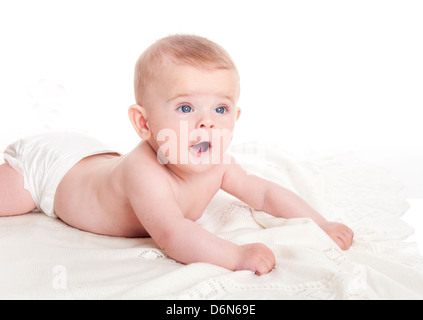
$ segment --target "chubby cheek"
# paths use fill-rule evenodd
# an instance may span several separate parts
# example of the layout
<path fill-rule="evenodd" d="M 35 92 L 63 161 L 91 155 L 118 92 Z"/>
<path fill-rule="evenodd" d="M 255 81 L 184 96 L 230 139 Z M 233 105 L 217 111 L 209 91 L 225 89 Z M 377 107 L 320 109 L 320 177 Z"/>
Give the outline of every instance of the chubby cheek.
<path fill-rule="evenodd" d="M 211 145 L 212 157 L 215 163 L 218 158 L 219 163 L 225 162 L 224 160 L 225 154 L 229 147 L 232 141 L 233 132 L 228 129 L 224 129 L 220 130 L 213 130 Z"/>

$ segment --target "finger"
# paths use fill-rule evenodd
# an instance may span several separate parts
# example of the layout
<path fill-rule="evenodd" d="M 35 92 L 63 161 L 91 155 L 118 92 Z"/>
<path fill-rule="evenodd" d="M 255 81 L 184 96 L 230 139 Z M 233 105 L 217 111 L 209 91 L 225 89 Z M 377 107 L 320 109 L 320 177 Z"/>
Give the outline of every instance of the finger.
<path fill-rule="evenodd" d="M 333 240 L 338 246 L 339 247 L 343 250 L 346 250 L 347 248 L 347 246 L 343 239 L 341 235 L 334 235 L 330 237 L 333 239 Z"/>
<path fill-rule="evenodd" d="M 261 261 L 263 262 L 259 264 L 256 269 L 255 274 L 260 276 L 261 275 L 266 274 L 272 271 L 274 267 L 274 262 L 267 260 L 265 261 Z"/>
<path fill-rule="evenodd" d="M 340 236 L 336 237 L 338 238 L 338 246 L 343 250 L 344 250 L 348 249 L 347 245 L 343 238 Z"/>
<path fill-rule="evenodd" d="M 344 248 L 342 249 L 346 250 L 350 248 L 352 244 L 353 238 L 351 234 L 352 233 L 347 232 L 343 234 L 342 233 L 341 238 L 344 244 Z"/>
<path fill-rule="evenodd" d="M 268 248 L 267 254 L 264 259 L 264 260 L 269 271 L 269 272 L 273 269 L 275 265 L 275 261 L 276 259 L 274 254 L 272 250 Z"/>
<path fill-rule="evenodd" d="M 349 247 L 351 247 L 353 243 L 354 234 L 351 230 L 349 241 Z"/>

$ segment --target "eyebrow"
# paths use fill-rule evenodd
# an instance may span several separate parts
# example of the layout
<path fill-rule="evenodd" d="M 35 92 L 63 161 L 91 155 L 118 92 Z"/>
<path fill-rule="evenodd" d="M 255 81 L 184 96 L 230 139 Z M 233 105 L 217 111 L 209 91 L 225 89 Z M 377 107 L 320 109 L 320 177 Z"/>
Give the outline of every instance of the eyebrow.
<path fill-rule="evenodd" d="M 167 99 L 167 104 L 168 103 L 174 100 L 181 98 L 187 98 L 192 96 L 196 94 L 193 93 L 181 93 L 183 94 L 178 94 L 168 100 Z M 225 94 L 217 94 L 217 96 L 221 97 L 230 101 L 233 103 L 235 103 L 234 99 L 229 95 Z"/>
<path fill-rule="evenodd" d="M 179 98 L 183 98 L 192 96 L 192 94 L 178 94 L 168 100 L 166 101 L 169 102 L 170 102 Z"/>

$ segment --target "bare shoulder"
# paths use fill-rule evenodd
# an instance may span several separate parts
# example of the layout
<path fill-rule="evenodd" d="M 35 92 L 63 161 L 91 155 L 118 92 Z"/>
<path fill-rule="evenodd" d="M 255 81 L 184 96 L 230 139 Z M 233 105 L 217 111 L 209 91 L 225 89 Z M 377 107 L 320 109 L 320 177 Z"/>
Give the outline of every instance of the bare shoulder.
<path fill-rule="evenodd" d="M 181 219 L 183 216 L 173 190 L 166 167 L 157 160 L 156 155 L 149 147 L 139 146 L 125 156 L 122 166 L 122 179 L 126 196 L 133 210 L 139 221 L 151 237 L 155 238 L 156 240 L 160 238 L 161 231 L 167 224 L 171 224 L 174 218 Z"/>
<path fill-rule="evenodd" d="M 138 192 L 140 187 L 150 187 L 152 191 L 157 190 L 157 187 L 164 187 L 167 183 L 166 174 L 163 166 L 159 163 L 153 150 L 145 144 L 141 144 L 125 156 L 122 165 L 122 173 L 125 189 L 129 192 L 133 191 L 134 187 Z M 153 183 L 155 188 L 151 188 Z"/>
<path fill-rule="evenodd" d="M 170 182 L 169 177 L 164 166 L 158 162 L 155 152 L 148 146 L 144 145 L 140 145 L 124 157 L 122 165 L 121 175 L 123 190 L 134 212 L 143 224 L 145 217 L 155 213 L 166 205 L 170 205 L 175 206 L 176 204 L 172 186 Z"/>
<path fill-rule="evenodd" d="M 247 171 L 234 159 L 236 158 L 231 157 L 231 159 L 230 163 L 221 166 L 223 167 L 222 174 L 222 189 L 229 189 L 233 188 L 234 185 L 241 184 L 243 183 L 242 178 L 248 175 Z"/>

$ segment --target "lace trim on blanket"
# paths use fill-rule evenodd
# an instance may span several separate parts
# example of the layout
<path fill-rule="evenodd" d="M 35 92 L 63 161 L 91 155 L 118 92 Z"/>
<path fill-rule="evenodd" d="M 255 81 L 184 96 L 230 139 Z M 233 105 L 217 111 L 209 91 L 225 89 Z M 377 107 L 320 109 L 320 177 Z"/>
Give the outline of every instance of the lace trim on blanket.
<path fill-rule="evenodd" d="M 166 255 L 164 251 L 158 249 L 152 248 L 143 248 L 137 257 L 148 260 L 168 259 L 170 259 L 170 257 Z"/>
<path fill-rule="evenodd" d="M 369 286 L 366 281 L 366 269 L 357 266 L 352 272 L 338 272 L 327 278 L 317 281 L 291 285 L 285 284 L 281 282 L 270 282 L 263 284 L 253 280 L 254 275 L 251 275 L 252 279 L 248 285 L 246 281 L 235 281 L 228 277 L 210 279 L 200 283 L 189 289 L 178 294 L 177 299 L 212 299 L 229 298 L 233 295 L 239 298 L 240 295 L 246 299 L 262 299 L 278 297 L 278 299 L 291 299 L 294 297 L 301 299 L 338 299 L 353 300 L 357 299 L 364 300 L 370 300 L 377 299 L 377 296 Z M 170 299 L 176 297 L 166 297 Z"/>

